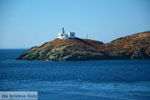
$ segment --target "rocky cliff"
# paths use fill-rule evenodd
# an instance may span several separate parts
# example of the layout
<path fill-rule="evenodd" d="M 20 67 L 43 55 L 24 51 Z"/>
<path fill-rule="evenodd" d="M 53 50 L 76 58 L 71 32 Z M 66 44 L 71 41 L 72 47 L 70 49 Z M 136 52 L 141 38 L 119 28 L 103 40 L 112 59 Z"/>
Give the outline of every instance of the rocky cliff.
<path fill-rule="evenodd" d="M 104 44 L 104 43 L 98 41 L 87 39 L 73 38 L 75 39 L 56 39 L 52 41 L 44 43 L 44 44 L 38 47 L 33 47 L 30 49 L 26 51 L 17 58 L 17 59 L 30 60 L 91 60 L 110 59 L 150 59 L 150 32 L 141 32 L 143 33 L 139 33 L 128 36 L 122 37 L 112 41 L 112 42 Z"/>

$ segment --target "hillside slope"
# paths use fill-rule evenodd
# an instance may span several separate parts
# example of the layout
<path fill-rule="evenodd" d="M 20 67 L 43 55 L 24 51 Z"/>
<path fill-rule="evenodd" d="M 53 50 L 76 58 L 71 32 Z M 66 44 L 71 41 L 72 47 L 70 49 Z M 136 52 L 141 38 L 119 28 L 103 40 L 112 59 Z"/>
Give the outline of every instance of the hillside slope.
<path fill-rule="evenodd" d="M 101 42 L 93 40 L 87 39 L 82 39 L 78 38 L 70 39 L 62 40 L 64 39 L 56 39 L 52 41 L 44 43 L 44 44 L 38 47 L 34 47 L 26 51 L 17 58 L 17 59 L 30 60 L 90 60 L 109 59 L 150 59 L 150 32 L 141 32 L 143 33 L 139 33 L 128 36 L 122 37 L 112 41 L 112 42 L 105 44 Z"/>
<path fill-rule="evenodd" d="M 103 43 L 98 41 L 86 39 L 73 38 L 75 39 L 65 39 L 67 40 L 61 39 L 56 39 L 52 41 L 44 43 L 44 44 L 38 47 L 34 47 L 24 52 L 18 59 L 31 60 L 63 60 L 82 60 L 95 59 L 99 59 L 99 58 L 103 59 L 105 58 L 105 54 L 97 48 L 104 44 Z"/>
<path fill-rule="evenodd" d="M 117 39 L 113 41 L 112 42 L 107 44 L 105 48 L 106 48 L 105 51 L 110 57 L 114 59 L 114 58 L 117 59 L 149 59 L 150 57 L 150 32 L 141 32 L 143 33 L 139 33 L 123 37 Z"/>

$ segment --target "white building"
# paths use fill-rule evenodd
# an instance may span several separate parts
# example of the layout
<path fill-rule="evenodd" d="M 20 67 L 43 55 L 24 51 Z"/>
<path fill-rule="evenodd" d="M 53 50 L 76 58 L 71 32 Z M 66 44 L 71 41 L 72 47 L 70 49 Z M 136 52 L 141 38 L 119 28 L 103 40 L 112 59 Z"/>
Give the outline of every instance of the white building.
<path fill-rule="evenodd" d="M 62 39 L 75 38 L 75 32 L 73 32 L 65 33 L 65 31 L 63 27 L 61 31 L 61 32 L 58 33 L 58 38 L 61 39 Z"/>

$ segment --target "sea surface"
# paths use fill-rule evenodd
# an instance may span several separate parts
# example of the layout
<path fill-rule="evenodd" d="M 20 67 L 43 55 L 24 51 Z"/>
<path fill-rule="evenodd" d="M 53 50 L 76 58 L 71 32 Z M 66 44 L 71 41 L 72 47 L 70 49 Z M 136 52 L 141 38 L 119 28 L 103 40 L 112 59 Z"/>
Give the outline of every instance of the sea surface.
<path fill-rule="evenodd" d="M 108 60 L 86 61 L 35 61 L 15 60 L 15 58 L 21 54 L 25 49 L 0 49 L 0 91 L 38 91 L 39 100 L 150 100 L 150 60 Z"/>

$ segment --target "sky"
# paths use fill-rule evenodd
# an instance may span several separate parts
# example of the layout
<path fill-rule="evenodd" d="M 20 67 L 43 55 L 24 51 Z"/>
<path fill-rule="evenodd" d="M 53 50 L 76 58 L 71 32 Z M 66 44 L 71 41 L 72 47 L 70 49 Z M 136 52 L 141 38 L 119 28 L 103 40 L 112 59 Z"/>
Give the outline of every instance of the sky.
<path fill-rule="evenodd" d="M 80 38 L 86 38 L 88 33 L 88 38 L 91 39 L 101 41 L 107 43 L 117 38 L 135 33 L 146 31 L 150 31 L 150 0 L 0 0 L 0 48 L 28 48 L 41 45 L 46 42 L 53 40 L 57 38 L 57 34 L 63 26 L 66 32 L 72 31 L 76 32 L 76 36 Z"/>

